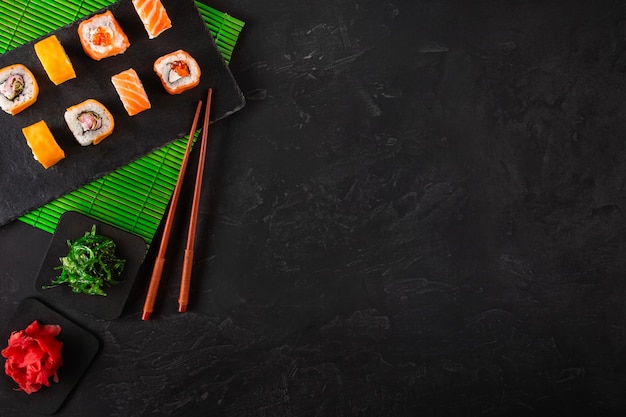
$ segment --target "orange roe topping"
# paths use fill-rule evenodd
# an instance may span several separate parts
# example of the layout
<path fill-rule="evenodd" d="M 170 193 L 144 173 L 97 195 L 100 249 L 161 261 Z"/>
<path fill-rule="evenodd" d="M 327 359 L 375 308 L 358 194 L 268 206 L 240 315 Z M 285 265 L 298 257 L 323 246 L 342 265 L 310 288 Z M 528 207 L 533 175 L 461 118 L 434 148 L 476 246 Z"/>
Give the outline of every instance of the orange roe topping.
<path fill-rule="evenodd" d="M 174 71 L 181 77 L 189 76 L 190 74 L 188 65 L 183 61 L 181 60 L 177 60 L 179 61 L 174 61 L 170 63 L 170 69 Z"/>
<path fill-rule="evenodd" d="M 108 31 L 103 27 L 98 27 L 92 35 L 91 40 L 94 45 L 101 46 L 109 46 L 112 41 L 112 36 L 109 31 Z"/>

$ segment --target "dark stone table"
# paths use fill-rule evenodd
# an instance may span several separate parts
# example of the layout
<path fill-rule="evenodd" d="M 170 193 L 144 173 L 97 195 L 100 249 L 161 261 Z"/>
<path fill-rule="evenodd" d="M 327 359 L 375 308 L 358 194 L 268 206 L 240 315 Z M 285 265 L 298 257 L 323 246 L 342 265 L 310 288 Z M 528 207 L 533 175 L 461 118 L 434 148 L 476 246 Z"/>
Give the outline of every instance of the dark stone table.
<path fill-rule="evenodd" d="M 120 320 L 104 321 L 77 314 L 70 315 L 99 337 L 103 348 L 58 415 L 104 417 L 149 416 L 460 416 L 623 415 L 626 408 L 626 177 L 626 6 L 620 1 L 568 1 L 362 0 L 286 1 L 217 0 L 210 5 L 247 21 L 230 66 L 248 100 L 245 109 L 211 127 L 211 145 L 200 212 L 189 312 L 177 313 L 178 286 L 186 233 L 186 220 L 177 218 L 155 313 L 149 322 L 139 320 L 150 272 L 145 268 Z M 0 317 L 8 318 L 22 299 L 33 294 L 32 281 L 51 236 L 17 221 L 0 229 Z M 179 210 L 189 210 L 193 181 L 186 182 Z M 25 416 L 0 403 L 2 417 Z M 155 258 L 154 244 L 145 263 Z"/>

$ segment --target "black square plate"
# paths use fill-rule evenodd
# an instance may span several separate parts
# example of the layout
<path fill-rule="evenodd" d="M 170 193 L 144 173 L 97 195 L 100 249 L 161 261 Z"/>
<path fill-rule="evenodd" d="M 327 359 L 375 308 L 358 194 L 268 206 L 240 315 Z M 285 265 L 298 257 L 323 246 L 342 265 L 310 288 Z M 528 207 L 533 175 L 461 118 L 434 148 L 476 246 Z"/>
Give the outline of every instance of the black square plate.
<path fill-rule="evenodd" d="M 100 342 L 94 335 L 34 298 L 27 298 L 21 302 L 14 314 L 0 333 L 0 350 L 5 348 L 8 344 L 8 339 L 12 332 L 24 329 L 35 320 L 42 324 L 59 324 L 63 331 L 55 338 L 63 343 L 62 353 L 63 364 L 58 371 L 59 383 L 52 382 L 50 387 L 43 387 L 38 391 L 29 395 L 18 389 L 18 385 L 8 376 L 3 371 L 0 377 L 0 402 L 4 405 L 9 405 L 17 409 L 44 414 L 51 414 L 57 411 L 77 384 L 100 349 Z M 5 358 L 1 358 L 3 365 Z"/>
<path fill-rule="evenodd" d="M 145 243 L 140 237 L 76 212 L 67 212 L 61 216 L 47 252 L 43 260 L 35 282 L 36 290 L 44 299 L 54 306 L 62 309 L 67 307 L 84 312 L 103 319 L 112 320 L 120 316 L 126 303 L 140 267 L 146 254 L 147 248 Z M 68 252 L 68 240 L 74 241 L 92 229 L 92 225 L 96 225 L 96 233 L 109 237 L 116 243 L 116 253 L 119 258 L 126 260 L 125 266 L 119 279 L 121 283 L 104 288 L 106 296 L 80 294 L 74 293 L 68 285 L 64 284 L 49 288 L 42 288 L 50 285 L 53 279 L 59 275 L 60 271 L 54 269 L 61 264 L 60 258 L 66 256 Z"/>

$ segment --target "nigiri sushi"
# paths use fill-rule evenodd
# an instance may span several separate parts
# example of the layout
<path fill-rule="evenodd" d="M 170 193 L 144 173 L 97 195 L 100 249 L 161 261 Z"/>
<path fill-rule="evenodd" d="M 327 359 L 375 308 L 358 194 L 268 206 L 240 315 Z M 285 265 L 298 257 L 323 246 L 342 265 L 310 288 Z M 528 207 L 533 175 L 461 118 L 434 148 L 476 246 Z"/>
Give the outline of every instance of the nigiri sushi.
<path fill-rule="evenodd" d="M 17 114 L 30 106 L 37 100 L 39 89 L 36 79 L 28 68 L 21 64 L 14 64 L 0 69 L 0 107 L 7 113 L 13 115 Z"/>
<path fill-rule="evenodd" d="M 160 79 L 162 84 L 168 93 L 173 94 L 179 94 L 193 88 L 198 85 L 200 81 L 201 71 L 199 66 L 196 60 L 184 50 L 179 50 L 160 57 L 154 63 L 153 68 Z"/>
<path fill-rule="evenodd" d="M 68 80 L 77 78 L 72 64 L 61 43 L 54 34 L 44 39 L 35 43 L 34 46 L 35 51 L 50 80 L 56 85 L 58 85 Z"/>
<path fill-rule="evenodd" d="M 123 54 L 130 45 L 128 38 L 110 10 L 93 16 L 81 22 L 78 27 L 78 33 L 81 44 L 86 54 L 93 59 L 98 61 L 108 57 Z"/>
<path fill-rule="evenodd" d="M 151 104 L 140 79 L 138 75 L 134 69 L 130 68 L 111 77 L 111 81 L 115 88 L 129 116 L 133 116 L 143 111 L 151 108 Z"/>
<path fill-rule="evenodd" d="M 154 39 L 166 30 L 172 27 L 171 21 L 164 6 L 162 4 L 160 0 L 132 0 L 133 5 L 147 32 L 150 39 Z"/>
<path fill-rule="evenodd" d="M 26 139 L 28 145 L 31 149 L 34 159 L 38 161 L 45 169 L 47 169 L 61 160 L 66 156 L 62 148 L 58 145 L 44 120 L 40 120 L 40 121 L 21 129 Z"/>
<path fill-rule="evenodd" d="M 74 136 L 81 146 L 87 146 L 91 144 L 98 144 L 112 133 L 114 128 L 114 120 L 112 115 L 105 106 L 96 100 L 92 99 L 88 99 L 83 102 L 70 107 L 65 112 L 64 117 L 67 124 Z"/>

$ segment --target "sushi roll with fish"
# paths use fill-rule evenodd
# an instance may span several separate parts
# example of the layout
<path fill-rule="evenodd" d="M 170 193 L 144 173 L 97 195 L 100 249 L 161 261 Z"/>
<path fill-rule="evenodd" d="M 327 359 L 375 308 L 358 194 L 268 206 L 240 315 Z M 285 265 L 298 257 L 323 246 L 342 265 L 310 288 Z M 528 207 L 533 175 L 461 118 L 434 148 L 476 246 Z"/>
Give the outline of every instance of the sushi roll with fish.
<path fill-rule="evenodd" d="M 67 124 L 74 136 L 81 146 L 87 146 L 91 144 L 98 144 L 112 133 L 114 128 L 114 120 L 112 115 L 106 107 L 96 100 L 92 99 L 88 99 L 83 102 L 70 107 L 65 112 L 64 117 Z"/>
<path fill-rule="evenodd" d="M 36 79 L 28 68 L 21 64 L 14 64 L 0 69 L 0 106 L 7 114 L 15 115 L 32 105 L 37 100 L 39 89 Z"/>
<path fill-rule="evenodd" d="M 172 27 L 171 21 L 164 6 L 162 4 L 160 0 L 132 0 L 133 5 L 150 39 L 154 39 L 166 30 Z"/>
<path fill-rule="evenodd" d="M 179 94 L 195 87 L 199 84 L 201 75 L 201 70 L 196 60 L 184 50 L 179 50 L 160 57 L 154 62 L 153 69 L 159 77 L 166 91 L 170 94 Z"/>
<path fill-rule="evenodd" d="M 43 119 L 33 124 L 23 128 L 22 132 L 32 152 L 34 159 L 38 161 L 45 169 L 47 169 L 61 160 L 65 158 L 65 154 L 62 148 L 58 145 L 46 123 Z"/>
<path fill-rule="evenodd" d="M 86 54 L 93 59 L 98 61 L 105 58 L 121 54 L 123 54 L 130 45 L 128 38 L 110 10 L 94 16 L 81 22 L 78 27 L 78 33 L 81 44 Z"/>

